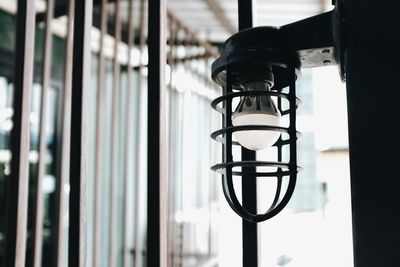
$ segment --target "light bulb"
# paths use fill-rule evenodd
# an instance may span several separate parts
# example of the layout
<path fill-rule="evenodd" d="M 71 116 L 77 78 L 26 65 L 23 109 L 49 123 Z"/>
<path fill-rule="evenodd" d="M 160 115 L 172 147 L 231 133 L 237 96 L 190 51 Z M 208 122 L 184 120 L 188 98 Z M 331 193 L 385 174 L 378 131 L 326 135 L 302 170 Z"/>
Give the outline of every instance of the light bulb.
<path fill-rule="evenodd" d="M 248 96 L 242 97 L 237 107 L 232 115 L 232 124 L 235 126 L 253 125 L 276 126 L 281 126 L 280 118 L 281 116 L 279 111 L 270 97 L 266 95 L 260 95 L 258 96 Z M 265 130 L 251 130 L 247 131 L 239 131 L 232 133 L 241 146 L 251 150 L 261 150 L 271 146 L 278 140 L 281 132 Z M 268 81 L 251 81 L 244 84 L 244 89 L 247 91 L 269 91 L 272 86 L 272 82 Z"/>

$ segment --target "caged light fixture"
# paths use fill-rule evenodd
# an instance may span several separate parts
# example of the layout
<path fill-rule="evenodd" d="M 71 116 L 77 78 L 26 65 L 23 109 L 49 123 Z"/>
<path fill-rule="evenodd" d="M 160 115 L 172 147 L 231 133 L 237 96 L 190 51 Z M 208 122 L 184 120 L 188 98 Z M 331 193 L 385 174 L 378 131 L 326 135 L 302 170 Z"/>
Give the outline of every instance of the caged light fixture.
<path fill-rule="evenodd" d="M 335 4 L 334 10 L 277 28 L 273 27 L 255 27 L 238 32 L 225 41 L 222 47 L 220 56 L 212 65 L 212 79 L 223 88 L 223 95 L 215 99 L 211 104 L 213 109 L 222 114 L 223 122 L 223 128 L 212 133 L 210 137 L 223 144 L 223 162 L 213 166 L 212 170 L 222 173 L 222 184 L 225 197 L 231 208 L 245 220 L 256 223 L 270 219 L 281 211 L 288 203 L 295 189 L 297 174 L 301 169 L 297 164 L 296 153 L 296 142 L 300 135 L 296 128 L 296 110 L 301 101 L 296 97 L 296 81 L 299 77 L 301 68 L 310 68 L 329 65 L 338 65 L 341 78 L 345 80 L 345 54 L 343 32 L 344 22 L 343 3 L 338 0 Z M 232 176 L 246 176 L 246 179 L 260 177 L 276 177 L 277 182 L 276 192 L 269 210 L 262 214 L 254 214 L 243 207 L 237 198 L 234 188 Z M 276 161 L 268 161 L 250 160 L 234 161 L 232 154 L 232 145 L 238 145 L 252 151 L 267 149 L 276 152 Z M 288 146 L 289 156 L 289 162 L 283 162 L 283 148 Z M 287 185 L 286 192 L 282 195 L 282 185 L 285 178 Z M 288 127 L 282 124 L 284 116 L 288 118 Z M 233 102 L 240 100 L 238 105 L 233 107 Z"/>

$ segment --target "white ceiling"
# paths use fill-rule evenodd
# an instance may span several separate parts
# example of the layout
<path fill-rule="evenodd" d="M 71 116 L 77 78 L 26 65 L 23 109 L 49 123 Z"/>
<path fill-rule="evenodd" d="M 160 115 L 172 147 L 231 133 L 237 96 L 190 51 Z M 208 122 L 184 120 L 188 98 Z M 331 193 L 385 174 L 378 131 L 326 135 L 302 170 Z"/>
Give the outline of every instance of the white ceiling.
<path fill-rule="evenodd" d="M 268 25 L 269 26 L 278 26 L 293 22 L 304 18 L 318 14 L 330 8 L 330 1 L 326 0 L 253 0 L 254 16 L 254 26 Z M 231 34 L 216 15 L 210 8 L 206 0 L 167 0 L 168 9 L 173 13 L 202 38 L 217 42 L 221 42 L 228 38 Z M 237 5 L 238 0 L 210 0 L 215 2 L 220 7 L 222 12 L 233 27 L 237 30 L 237 20 L 238 16 Z"/>

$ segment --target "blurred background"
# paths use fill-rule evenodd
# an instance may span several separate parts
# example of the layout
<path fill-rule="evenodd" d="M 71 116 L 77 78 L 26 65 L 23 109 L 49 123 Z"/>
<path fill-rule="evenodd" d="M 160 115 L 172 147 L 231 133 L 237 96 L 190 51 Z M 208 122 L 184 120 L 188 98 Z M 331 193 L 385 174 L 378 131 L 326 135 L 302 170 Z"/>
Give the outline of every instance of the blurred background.
<path fill-rule="evenodd" d="M 220 127 L 221 117 L 209 107 L 211 100 L 220 95 L 222 90 L 210 80 L 210 68 L 223 41 L 237 31 L 238 10 L 236 0 L 168 0 L 167 102 L 169 202 L 168 229 L 168 266 L 174 267 L 239 266 L 242 258 L 241 219 L 230 209 L 222 194 L 220 176 L 210 170 L 210 166 L 221 160 L 221 146 L 210 139 L 210 133 Z M 116 54 L 113 48 L 115 40 L 116 8 L 114 1 L 107 3 L 107 27 L 103 45 L 104 75 L 99 78 L 101 9 L 97 0 L 93 12 L 93 25 L 91 34 L 92 66 L 88 136 L 89 146 L 88 186 L 87 199 L 88 203 L 87 266 L 94 266 L 93 258 L 99 258 L 99 266 L 109 267 L 110 250 L 115 250 L 115 266 L 146 266 L 146 205 L 147 157 L 146 151 L 147 129 L 147 0 L 133 0 L 135 37 L 134 47 L 129 52 L 124 39 L 127 33 L 130 1 L 121 0 L 119 9 L 122 38 Z M 288 208 L 272 219 L 259 224 L 259 266 L 318 267 L 353 267 L 350 189 L 347 130 L 346 92 L 336 67 L 323 67 L 311 70 L 304 69 L 297 85 L 297 95 L 304 103 L 298 111 L 298 128 L 304 135 L 298 142 L 298 161 L 304 170 L 299 173 L 297 186 Z M 65 54 L 68 17 L 65 12 L 55 12 L 50 25 L 52 33 L 51 80 L 47 103 L 46 139 L 46 174 L 41 185 L 44 196 L 42 266 L 56 266 L 56 232 L 59 226 L 66 234 L 68 230 L 68 201 L 60 207 L 59 197 L 68 199 L 69 189 L 68 181 L 60 181 L 60 159 L 62 108 L 64 102 Z M 6 179 L 10 172 L 10 132 L 13 127 L 13 60 L 15 53 L 15 32 L 16 0 L 0 0 L 0 266 L 4 258 Z M 37 167 L 39 155 L 38 146 L 43 68 L 43 53 L 46 1 L 36 0 L 36 25 L 34 75 L 30 115 L 31 137 L 29 158 L 30 172 L 27 266 L 32 266 L 32 255 Z M 330 0 L 254 0 L 254 26 L 279 26 L 332 9 Z M 262 208 L 272 189 L 258 177 L 258 206 Z M 102 130 L 102 150 L 101 167 L 96 170 L 96 134 Z M 99 84 L 104 88 L 104 102 L 102 106 L 102 125 L 97 124 Z M 95 217 L 95 189 L 99 184 L 101 191 L 99 216 Z M 119 90 L 119 107 L 114 109 L 112 100 L 115 90 Z M 55 10 L 60 10 L 69 3 L 65 0 L 55 0 Z M 115 247 L 110 249 L 110 229 L 115 229 Z M 118 119 L 117 139 L 112 138 L 113 122 Z M 112 174 L 112 160 L 117 159 L 117 176 Z M 63 247 L 64 266 L 67 266 L 66 238 Z M 109 186 L 112 181 L 117 187 L 116 194 L 110 192 Z M 113 70 L 117 63 L 121 70 L 116 78 Z M 129 83 L 127 73 L 128 67 L 134 70 Z M 100 240 L 99 248 L 94 249 L 94 240 Z M 115 210 L 109 205 L 112 199 L 116 201 Z M 115 215 L 116 223 L 110 220 L 110 213 Z M 115 88 L 114 79 L 119 80 L 119 87 Z M 235 189 L 240 193 L 240 183 Z"/>

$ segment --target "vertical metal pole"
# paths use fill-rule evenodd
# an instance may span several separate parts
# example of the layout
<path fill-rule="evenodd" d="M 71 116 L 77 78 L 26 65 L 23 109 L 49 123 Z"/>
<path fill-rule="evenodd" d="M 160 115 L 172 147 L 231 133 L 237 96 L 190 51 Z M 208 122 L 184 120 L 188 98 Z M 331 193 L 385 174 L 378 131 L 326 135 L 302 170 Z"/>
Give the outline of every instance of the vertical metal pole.
<path fill-rule="evenodd" d="M 75 0 L 69 0 L 67 15 L 68 16 L 66 41 L 65 60 L 64 79 L 62 108 L 61 121 L 62 119 L 61 130 L 61 141 L 59 155 L 59 162 L 57 168 L 57 176 L 59 180 L 56 184 L 56 224 L 55 250 L 56 266 L 60 267 L 65 266 L 64 253 L 64 233 L 67 226 L 66 219 L 67 212 L 65 212 L 67 196 L 65 192 L 65 187 L 69 182 L 70 152 L 70 143 L 71 107 L 72 83 L 73 36 Z"/>
<path fill-rule="evenodd" d="M 399 76 L 400 68 L 400 34 L 398 10 L 400 10 L 400 2 L 395 0 L 383 0 L 377 6 L 375 1 L 345 1 L 348 24 L 346 28 L 347 35 L 347 56 L 346 75 L 348 114 L 352 212 L 353 220 L 354 258 L 355 267 L 399 266 L 398 254 L 400 239 L 400 186 L 399 153 L 400 149 L 399 126 L 399 110 L 400 88 Z"/>
<path fill-rule="evenodd" d="M 175 212 L 176 194 L 173 194 L 168 201 L 168 223 L 169 221 L 168 230 L 168 266 L 173 266 L 174 261 L 174 245 L 175 237 L 174 233 L 175 223 Z M 169 35 L 168 37 L 169 51 L 167 59 L 169 65 L 170 71 L 169 76 L 168 95 L 170 96 L 173 89 L 172 86 L 173 79 L 174 57 L 175 32 L 176 27 L 174 22 L 171 16 L 168 16 L 168 23 L 169 27 L 168 31 Z M 169 190 L 176 188 L 176 177 L 170 176 L 168 186 Z M 169 109 L 168 108 L 168 113 L 169 113 L 168 117 L 170 120 L 171 109 L 171 105 L 168 105 Z M 170 155 L 176 151 L 174 150 L 169 150 Z M 169 119 L 168 121 L 168 127 L 172 127 Z M 168 137 L 168 143 L 170 140 Z"/>
<path fill-rule="evenodd" d="M 35 18 L 35 0 L 20 0 L 18 1 L 15 55 L 14 76 L 13 128 L 11 135 L 12 139 L 11 148 L 12 155 L 11 170 L 11 174 L 8 178 L 7 183 L 6 249 L 5 267 L 25 267 L 28 199 L 29 175 L 29 144 L 30 124 L 29 120 L 30 110 L 30 93 L 32 85 L 34 50 Z"/>
<path fill-rule="evenodd" d="M 142 168 L 142 160 L 138 154 L 136 160 L 138 166 L 136 174 L 136 181 L 135 185 L 136 189 L 135 193 L 136 197 L 135 210 L 135 246 L 134 253 L 135 259 L 134 266 L 143 266 L 143 254 L 142 254 L 144 247 L 141 230 L 142 230 L 142 219 L 140 215 L 142 210 L 146 204 L 142 202 L 142 195 L 143 193 L 141 189 L 144 182 L 141 178 Z M 142 95 L 144 94 L 143 89 L 143 85 L 144 81 L 142 76 L 144 68 L 144 65 L 142 61 L 142 57 L 144 53 L 144 47 L 146 42 L 145 29 L 145 20 L 146 0 L 140 0 L 140 5 L 139 18 L 140 22 L 139 51 L 139 69 L 138 94 L 139 103 L 138 112 L 138 122 L 139 128 L 142 124 L 143 117 L 141 113 L 143 103 L 141 103 Z M 139 131 L 137 135 L 137 144 L 142 144 L 142 137 Z"/>
<path fill-rule="evenodd" d="M 91 54 L 90 45 L 90 41 L 92 22 L 92 11 L 93 5 L 92 0 L 75 1 L 74 30 L 74 38 L 72 80 L 72 101 L 71 124 L 70 170 L 70 190 L 69 213 L 69 236 L 68 263 L 70 267 L 86 267 L 86 193 L 87 163 L 87 101 L 87 96 L 90 85 L 90 60 Z"/>
<path fill-rule="evenodd" d="M 101 248 L 101 238 L 104 233 L 102 231 L 102 196 L 103 165 L 104 141 L 104 123 L 105 89 L 105 69 L 104 46 L 104 40 L 107 33 L 108 10 L 107 6 L 108 4 L 108 0 L 101 0 L 101 9 L 100 41 L 98 75 L 97 90 L 96 123 L 96 132 L 95 175 L 94 206 L 94 220 L 93 243 L 93 266 L 100 266 L 101 254 L 100 250 Z"/>
<path fill-rule="evenodd" d="M 121 33 L 120 8 L 120 0 L 115 0 L 115 6 L 114 23 L 115 27 L 114 46 L 113 71 L 112 101 L 112 131 L 111 135 L 112 143 L 111 171 L 112 171 L 110 182 L 110 212 L 109 233 L 110 237 L 109 254 L 109 266 L 115 266 L 116 262 L 117 226 L 116 224 L 117 210 L 117 193 L 119 178 L 118 171 L 119 157 L 118 159 L 119 145 L 119 112 L 120 104 L 119 106 L 120 98 L 120 66 L 118 60 L 118 51 Z"/>
<path fill-rule="evenodd" d="M 133 65 L 132 54 L 134 46 L 135 35 L 134 18 L 134 0 L 129 0 L 128 23 L 128 47 L 127 54 L 128 58 L 127 71 L 127 84 L 126 109 L 125 147 L 125 152 L 124 159 L 125 157 L 124 189 L 124 234 L 123 259 L 123 263 L 124 267 L 132 266 L 130 259 L 129 238 L 128 233 L 130 233 L 129 229 L 131 226 L 128 219 L 132 211 L 130 209 L 128 203 L 130 199 L 128 194 L 132 191 L 129 188 L 129 180 L 132 176 L 130 174 L 130 168 L 132 161 L 132 152 L 131 154 L 130 149 L 132 142 L 132 130 L 131 130 L 134 114 L 132 114 L 132 90 L 135 90 L 132 83 L 133 75 Z"/>
<path fill-rule="evenodd" d="M 148 68 L 148 168 L 148 219 L 147 248 L 147 265 L 154 267 L 163 267 L 167 265 L 167 242 L 166 238 L 167 234 L 167 177 L 165 171 L 165 153 L 164 149 L 165 145 L 165 120 L 163 119 L 166 114 L 166 109 L 164 105 L 165 97 L 165 87 L 166 43 L 165 35 L 166 29 L 166 0 L 149 1 L 148 30 L 148 53 L 149 57 Z"/>
<path fill-rule="evenodd" d="M 242 220 L 243 234 L 242 240 L 243 262 L 243 266 L 256 267 L 258 266 L 258 251 L 257 228 L 257 224 Z M 256 177 L 252 175 L 242 175 L 242 204 L 244 208 L 251 212 L 256 213 L 257 211 L 257 184 Z M 253 26 L 253 13 L 252 0 L 238 0 L 239 24 L 239 30 L 244 30 Z M 243 147 L 242 146 L 241 152 L 243 161 L 252 161 L 256 160 L 256 153 Z M 244 167 L 243 172 L 255 173 L 255 167 Z"/>
<path fill-rule="evenodd" d="M 47 106 L 48 89 L 50 91 L 52 54 L 52 40 L 51 23 L 53 18 L 54 8 L 54 0 L 48 0 L 47 5 L 44 40 L 43 53 L 43 73 L 41 101 L 40 120 L 39 147 L 39 156 L 38 169 L 35 187 L 36 187 L 35 198 L 34 226 L 33 239 L 33 267 L 40 267 L 42 260 L 43 225 L 43 195 L 42 186 L 43 178 L 46 173 L 46 154 L 47 150 L 46 141 Z"/>

